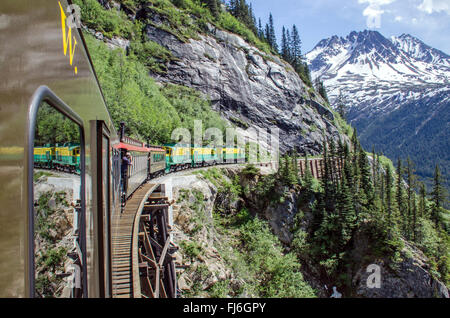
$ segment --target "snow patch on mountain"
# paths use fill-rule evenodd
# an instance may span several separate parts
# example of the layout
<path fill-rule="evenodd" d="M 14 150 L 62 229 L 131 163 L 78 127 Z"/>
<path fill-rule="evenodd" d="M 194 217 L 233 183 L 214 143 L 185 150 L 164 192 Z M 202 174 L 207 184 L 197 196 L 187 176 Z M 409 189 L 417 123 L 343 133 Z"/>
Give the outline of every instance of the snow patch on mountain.
<path fill-rule="evenodd" d="M 361 97 L 365 95 L 372 99 L 366 92 L 376 90 L 383 94 L 397 94 L 406 88 L 449 86 L 450 62 L 450 56 L 425 44 L 420 40 L 410 35 L 404 34 L 398 37 L 386 38 L 376 31 L 364 31 L 362 32 L 352 32 L 346 38 L 336 36 L 323 40 L 310 52 L 306 56 L 311 68 L 311 73 L 313 78 L 321 77 L 329 91 L 329 95 L 332 101 L 338 96 L 340 89 L 345 95 Z M 406 95 L 401 98 L 408 98 Z"/>

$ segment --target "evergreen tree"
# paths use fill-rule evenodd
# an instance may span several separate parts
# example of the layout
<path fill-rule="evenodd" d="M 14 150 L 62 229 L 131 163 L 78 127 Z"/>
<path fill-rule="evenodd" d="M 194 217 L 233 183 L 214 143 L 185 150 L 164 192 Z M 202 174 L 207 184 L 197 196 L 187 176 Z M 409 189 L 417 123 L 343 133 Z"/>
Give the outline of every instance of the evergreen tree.
<path fill-rule="evenodd" d="M 390 230 L 394 225 L 393 222 L 393 216 L 392 195 L 392 189 L 394 181 L 393 179 L 391 166 L 389 165 L 387 166 L 386 177 L 386 191 L 385 189 L 386 195 L 386 205 L 387 219 L 387 223 Z"/>
<path fill-rule="evenodd" d="M 325 202 L 324 201 L 323 194 L 319 194 L 313 206 L 312 213 L 313 213 L 312 230 L 311 232 L 313 233 L 317 232 L 320 228 L 323 221 L 326 216 Z"/>
<path fill-rule="evenodd" d="M 305 188 L 309 191 L 312 191 L 313 177 L 310 168 L 309 159 L 308 161 L 308 156 L 306 153 L 305 160 L 305 169 L 303 179 L 303 183 L 302 181 L 304 188 Z"/>
<path fill-rule="evenodd" d="M 437 228 L 440 226 L 440 212 L 441 214 L 443 204 L 445 200 L 445 191 L 442 185 L 442 179 L 440 170 L 439 165 L 436 165 L 434 179 L 433 192 L 431 193 L 432 197 L 432 202 L 431 217 Z"/>
<path fill-rule="evenodd" d="M 345 142 L 344 149 L 343 169 L 343 176 L 345 175 L 347 181 L 349 186 L 352 190 L 353 194 L 357 192 L 353 192 L 354 177 L 351 160 L 351 155 L 347 144 Z"/>
<path fill-rule="evenodd" d="M 338 159 L 337 165 L 337 169 L 339 178 L 342 179 L 343 177 L 344 164 L 345 160 L 346 152 L 344 144 L 342 141 L 341 137 L 338 142 L 337 155 L 337 161 Z"/>
<path fill-rule="evenodd" d="M 351 140 L 352 150 L 356 153 L 357 151 L 360 147 L 359 141 L 356 128 L 354 128 Z"/>
<path fill-rule="evenodd" d="M 397 168 L 397 175 L 396 196 L 396 200 L 399 214 L 400 218 L 399 223 L 401 226 L 402 231 L 404 235 L 406 235 L 407 229 L 406 230 L 407 220 L 407 207 L 405 201 L 405 196 L 403 184 L 403 171 L 402 162 L 400 158 L 398 159 Z"/>
<path fill-rule="evenodd" d="M 328 97 L 325 86 L 324 85 L 323 80 L 322 82 L 319 76 L 315 81 L 315 88 L 317 91 L 328 104 L 329 102 Z"/>
<path fill-rule="evenodd" d="M 251 24 L 251 30 L 255 33 L 253 34 L 257 34 L 258 30 L 257 25 L 257 21 L 255 16 L 254 13 L 252 4 L 250 4 L 249 7 L 249 21 Z"/>
<path fill-rule="evenodd" d="M 422 181 L 420 184 L 420 191 L 419 210 L 419 217 L 424 218 L 426 218 L 428 215 L 426 200 L 427 193 L 426 190 L 425 185 Z"/>
<path fill-rule="evenodd" d="M 287 36 L 286 28 L 283 25 L 282 32 L 281 51 L 282 58 L 287 61 L 289 61 L 289 53 L 290 49 L 289 48 L 289 44 Z"/>
<path fill-rule="evenodd" d="M 261 40 L 265 40 L 264 30 L 262 26 L 262 22 L 260 17 L 259 19 L 258 26 L 258 36 Z"/>
<path fill-rule="evenodd" d="M 342 119 L 346 120 L 346 103 L 344 95 L 342 94 L 342 90 L 339 90 L 339 94 L 336 103 L 338 112 L 340 115 Z"/>
<path fill-rule="evenodd" d="M 382 170 L 380 159 L 380 155 L 376 153 L 376 159 L 375 163 L 376 167 L 375 172 L 374 183 L 374 185 L 376 181 L 375 190 L 375 195 L 379 197 L 381 200 L 384 207 L 384 183 L 383 178 L 384 180 L 384 174 L 381 172 Z"/>
<path fill-rule="evenodd" d="M 268 44 L 272 47 L 271 43 L 270 42 L 271 35 L 270 34 L 270 28 L 268 23 L 266 23 L 265 28 L 265 38 Z"/>
<path fill-rule="evenodd" d="M 377 186 L 377 171 L 376 160 L 375 149 L 373 145 L 372 148 L 372 175 L 373 185 L 376 192 Z"/>
<path fill-rule="evenodd" d="M 295 184 L 299 184 L 301 182 L 299 168 L 299 161 L 298 154 L 296 150 L 294 150 L 292 161 L 292 173 L 294 177 L 295 181 L 294 185 Z"/>
<path fill-rule="evenodd" d="M 230 0 L 228 6 L 229 9 L 228 10 L 234 17 L 238 18 L 239 14 L 239 0 Z"/>
<path fill-rule="evenodd" d="M 415 195 L 416 178 L 414 175 L 414 170 L 413 163 L 409 157 L 408 156 L 407 163 L 406 171 L 407 177 L 407 201 L 408 199 L 407 206 L 407 218 L 406 220 L 407 224 L 405 225 L 407 229 L 406 237 L 410 239 L 412 234 L 414 227 L 415 229 L 415 223 L 413 226 L 413 192 Z M 415 196 L 414 199 L 415 201 Z"/>
<path fill-rule="evenodd" d="M 348 182 L 345 176 L 344 176 L 341 183 L 339 187 L 339 191 L 337 197 L 337 208 L 339 212 L 340 217 L 340 221 L 342 225 L 342 239 L 345 243 L 349 241 L 352 236 L 352 232 L 354 228 L 356 219 L 355 212 L 353 206 L 353 202 L 352 197 L 349 186 L 348 187 Z"/>
<path fill-rule="evenodd" d="M 256 23 L 256 19 L 254 16 L 252 6 L 247 4 L 245 0 L 230 0 L 228 7 L 230 13 L 250 29 L 254 34 L 258 34 L 258 29 Z M 220 0 L 215 0 L 218 1 Z"/>
<path fill-rule="evenodd" d="M 416 242 L 417 236 L 417 223 L 418 213 L 417 206 L 416 193 L 417 192 L 413 191 L 411 196 L 412 204 L 411 212 L 412 212 L 411 232 L 413 241 Z"/>
<path fill-rule="evenodd" d="M 329 151 L 326 137 L 324 135 L 323 140 L 323 172 L 322 183 L 324 191 L 324 199 L 325 207 L 327 211 L 333 211 L 335 203 L 334 190 L 334 186 L 332 176 L 332 172 L 330 164 Z"/>
<path fill-rule="evenodd" d="M 330 138 L 329 145 L 329 156 L 328 158 L 329 162 L 328 162 L 330 177 L 331 182 L 333 186 L 332 189 L 333 195 L 334 193 L 335 195 L 338 182 L 337 177 L 336 166 L 336 162 L 337 154 L 334 140 Z"/>
<path fill-rule="evenodd" d="M 268 33 L 268 42 L 272 48 L 273 50 L 273 51 L 278 53 L 278 45 L 277 43 L 275 29 L 274 24 L 274 20 L 272 15 L 271 12 L 269 16 Z"/>
<path fill-rule="evenodd" d="M 285 184 L 289 186 L 292 186 L 298 183 L 298 173 L 297 175 L 295 174 L 291 159 L 289 157 L 287 154 L 285 154 L 283 160 L 282 179 Z"/>
<path fill-rule="evenodd" d="M 203 4 L 204 2 L 210 10 L 212 14 L 215 18 L 218 18 L 220 14 L 220 8 L 221 4 L 220 0 L 202 0 Z"/>
<path fill-rule="evenodd" d="M 359 164 L 361 188 L 363 190 L 363 194 L 361 202 L 365 207 L 367 212 L 372 209 L 374 202 L 374 192 L 371 177 L 371 172 L 369 163 L 367 155 L 362 147 L 360 147 L 359 156 Z"/>
<path fill-rule="evenodd" d="M 301 69 L 302 63 L 302 57 L 301 46 L 302 44 L 298 30 L 296 25 L 293 25 L 292 32 L 292 42 L 291 47 L 292 59 L 292 63 L 294 68 L 297 72 Z"/>
<path fill-rule="evenodd" d="M 361 206 L 360 201 L 358 195 L 360 192 L 360 178 L 359 157 L 358 152 L 360 148 L 359 141 L 357 137 L 356 127 L 353 132 L 352 141 L 352 149 L 350 157 L 351 157 L 351 164 L 352 173 L 353 177 L 352 190 L 354 194 L 354 207 L 357 217 L 361 211 Z"/>
<path fill-rule="evenodd" d="M 286 32 L 287 50 L 286 54 L 287 52 L 286 61 L 289 62 L 292 66 L 292 38 L 289 29 L 287 29 Z"/>

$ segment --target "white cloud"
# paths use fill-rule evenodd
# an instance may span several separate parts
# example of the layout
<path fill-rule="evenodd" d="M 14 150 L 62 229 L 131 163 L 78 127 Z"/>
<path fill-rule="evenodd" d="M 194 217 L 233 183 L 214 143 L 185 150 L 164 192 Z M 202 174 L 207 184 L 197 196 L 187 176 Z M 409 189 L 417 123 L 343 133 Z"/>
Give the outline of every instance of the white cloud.
<path fill-rule="evenodd" d="M 363 11 L 363 16 L 367 16 L 367 27 L 370 29 L 377 28 L 381 28 L 381 17 L 385 12 L 385 11 L 381 9 L 381 6 L 387 5 L 392 3 L 396 1 L 397 0 L 358 0 L 358 3 L 363 4 L 367 3 L 368 7 Z"/>
<path fill-rule="evenodd" d="M 401 16 L 396 16 L 395 19 L 396 22 L 401 22 L 405 19 Z"/>
<path fill-rule="evenodd" d="M 440 13 L 439 12 L 443 11 L 450 15 L 450 1 L 446 0 L 423 0 L 422 4 L 418 5 L 418 9 L 425 12 L 429 14 L 436 12 Z"/>

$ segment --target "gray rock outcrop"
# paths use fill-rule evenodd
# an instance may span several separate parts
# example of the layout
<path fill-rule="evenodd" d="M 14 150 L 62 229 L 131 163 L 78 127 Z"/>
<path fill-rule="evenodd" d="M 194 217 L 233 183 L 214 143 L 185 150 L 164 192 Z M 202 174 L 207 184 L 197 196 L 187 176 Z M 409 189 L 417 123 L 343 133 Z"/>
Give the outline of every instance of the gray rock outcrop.
<path fill-rule="evenodd" d="M 294 219 L 298 212 L 298 208 L 297 195 L 295 192 L 289 192 L 284 198 L 283 203 L 273 204 L 269 205 L 264 212 L 264 216 L 268 221 L 275 235 L 277 235 L 281 242 L 288 244 L 292 243 L 293 237 L 292 228 L 294 225 Z"/>
<path fill-rule="evenodd" d="M 246 42 L 240 36 L 209 26 L 208 35 L 199 34 L 198 39 L 191 39 L 187 42 L 183 42 L 170 33 L 156 27 L 163 19 L 154 15 L 149 16 L 154 22 L 146 26 L 146 32 L 148 39 L 156 42 L 171 51 L 176 58 L 167 65 L 167 74 L 152 74 L 158 81 L 172 83 L 192 87 L 209 96 L 215 110 L 228 120 L 244 130 L 250 127 L 268 129 L 276 127 L 280 128 L 280 148 L 282 152 L 296 148 L 299 153 L 307 151 L 312 154 L 320 154 L 322 141 L 322 130 L 326 132 L 327 136 L 337 140 L 340 134 L 333 121 L 335 116 L 325 105 L 324 101 L 305 85 L 291 66 L 276 56 L 267 54 Z"/>
<path fill-rule="evenodd" d="M 401 253 L 402 260 L 398 263 L 393 265 L 391 261 L 377 260 L 374 264 L 380 267 L 380 288 L 369 288 L 367 282 L 372 272 L 367 272 L 365 268 L 360 270 L 354 275 L 353 280 L 356 296 L 368 298 L 449 298 L 449 292 L 445 285 L 430 274 L 430 267 L 428 259 L 421 251 L 404 240 L 405 246 Z"/>

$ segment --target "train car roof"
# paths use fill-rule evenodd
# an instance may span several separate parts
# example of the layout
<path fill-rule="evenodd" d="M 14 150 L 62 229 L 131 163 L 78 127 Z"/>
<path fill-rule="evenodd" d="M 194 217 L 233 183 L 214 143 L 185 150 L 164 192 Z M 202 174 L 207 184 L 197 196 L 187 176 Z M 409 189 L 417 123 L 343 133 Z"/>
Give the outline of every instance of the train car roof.
<path fill-rule="evenodd" d="M 221 145 L 217 146 L 213 147 L 214 146 L 203 146 L 194 144 L 188 145 L 190 144 L 177 144 L 173 143 L 171 144 L 165 144 L 164 147 L 169 147 L 173 148 L 175 147 L 179 147 L 204 148 L 230 148 L 237 149 L 240 147 L 234 146 Z"/>
<path fill-rule="evenodd" d="M 128 151 L 148 152 L 164 152 L 166 151 L 162 148 L 152 147 L 154 146 L 148 147 L 141 147 L 121 142 L 120 144 L 114 145 L 114 148 L 119 149 L 124 149 Z"/>

